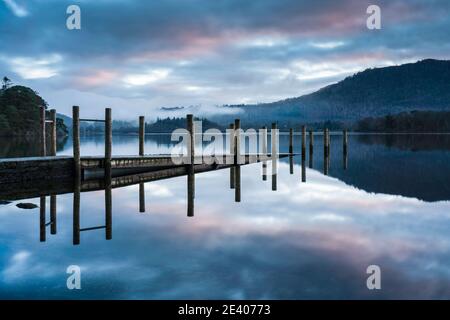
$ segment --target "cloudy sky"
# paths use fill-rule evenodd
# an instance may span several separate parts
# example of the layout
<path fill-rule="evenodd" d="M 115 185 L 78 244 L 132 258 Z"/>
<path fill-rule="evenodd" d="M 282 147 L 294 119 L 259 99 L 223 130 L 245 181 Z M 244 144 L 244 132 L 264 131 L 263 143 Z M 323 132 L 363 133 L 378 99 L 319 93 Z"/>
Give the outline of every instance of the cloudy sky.
<path fill-rule="evenodd" d="M 399 64 L 426 58 L 448 59 L 450 55 L 450 2 L 446 0 L 389 0 L 383 1 L 361 0 L 214 0 L 172 0 L 150 1 L 124 0 L 68 1 L 60 0 L 0 0 L 0 76 L 7 75 L 14 83 L 30 86 L 36 90 L 58 111 L 69 114 L 72 105 L 79 104 L 85 116 L 99 116 L 107 106 L 112 107 L 115 118 L 134 119 L 141 114 L 151 118 L 161 114 L 159 107 L 201 106 L 198 112 L 212 112 L 215 105 L 242 103 L 268 102 L 308 93 L 366 68 Z M 381 6 L 382 30 L 370 30 L 366 28 L 367 7 L 372 4 Z M 81 30 L 67 30 L 66 25 L 66 9 L 71 3 L 81 7 Z"/>

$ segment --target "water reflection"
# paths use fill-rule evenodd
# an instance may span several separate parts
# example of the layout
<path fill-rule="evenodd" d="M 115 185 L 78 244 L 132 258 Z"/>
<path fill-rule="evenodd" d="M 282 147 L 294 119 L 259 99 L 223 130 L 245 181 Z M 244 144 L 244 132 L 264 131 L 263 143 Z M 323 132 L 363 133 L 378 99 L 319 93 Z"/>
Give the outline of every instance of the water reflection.
<path fill-rule="evenodd" d="M 273 194 L 270 187 L 260 180 L 261 164 L 241 166 L 242 203 L 233 203 L 233 191 L 229 192 L 229 171 L 222 170 L 196 174 L 195 218 L 186 220 L 186 186 L 182 177 L 145 183 L 145 196 L 152 199 L 150 207 L 151 215 L 141 215 L 136 200 L 140 195 L 140 183 L 111 191 L 114 236 L 112 241 L 104 241 L 105 235 L 95 231 L 83 233 L 81 246 L 72 246 L 71 227 L 81 227 L 70 210 L 78 203 L 83 227 L 100 225 L 107 217 L 104 212 L 106 195 L 104 191 L 82 193 L 82 202 L 76 194 L 58 195 L 58 235 L 41 244 L 37 241 L 39 233 L 32 211 L 23 211 L 9 203 L 0 210 L 0 239 L 2 246 L 0 253 L 0 297 L 58 298 L 149 298 L 162 299 L 231 298 L 250 299 L 273 298 L 450 298 L 450 273 L 448 269 L 450 242 L 449 231 L 450 205 L 447 201 L 428 203 L 412 198 L 365 192 L 315 170 L 307 169 L 307 184 L 300 183 L 298 174 L 291 176 L 289 162 L 279 162 L 277 193 Z M 83 290 L 75 293 L 65 289 L 65 269 L 72 264 L 81 265 L 83 277 Z M 383 271 L 383 290 L 376 292 L 365 289 L 366 267 L 370 264 L 379 264 Z M 295 172 L 300 172 L 301 159 L 294 157 Z"/>
<path fill-rule="evenodd" d="M 450 202 L 448 182 L 450 169 L 447 150 L 395 147 L 395 143 L 385 144 L 383 139 L 350 135 L 348 152 L 342 153 L 342 136 L 331 133 L 329 156 L 322 156 L 322 133 L 316 133 L 315 157 L 310 146 L 309 154 L 279 159 L 276 192 L 259 177 L 272 163 L 250 165 L 194 174 L 195 184 L 189 184 L 189 175 L 184 174 L 160 181 L 146 174 L 111 181 L 111 188 L 103 181 L 90 181 L 88 189 L 67 189 L 67 194 L 45 193 L 50 200 L 50 217 L 41 196 L 26 201 L 39 205 L 39 209 L 24 210 L 16 207 L 17 201 L 0 203 L 0 298 L 126 298 L 179 299 L 216 298 L 256 299 L 269 298 L 281 299 L 430 298 L 450 299 Z M 66 267 L 73 264 L 81 265 L 83 277 L 83 290 L 75 293 L 66 289 Z M 366 290 L 366 267 L 376 263 L 382 270 L 382 290 L 377 292 Z M 137 146 L 136 139 L 126 138 L 115 150 L 127 154 Z M 146 150 L 164 150 L 165 146 L 149 143 Z M 280 151 L 288 146 L 287 137 L 280 136 Z M 300 146 L 300 136 L 295 135 L 293 145 Z M 328 177 L 322 174 L 325 163 L 328 167 Z M 104 145 L 99 138 L 100 155 Z M 48 227 L 54 236 L 47 237 Z M 239 167 L 239 179 L 234 172 Z"/>

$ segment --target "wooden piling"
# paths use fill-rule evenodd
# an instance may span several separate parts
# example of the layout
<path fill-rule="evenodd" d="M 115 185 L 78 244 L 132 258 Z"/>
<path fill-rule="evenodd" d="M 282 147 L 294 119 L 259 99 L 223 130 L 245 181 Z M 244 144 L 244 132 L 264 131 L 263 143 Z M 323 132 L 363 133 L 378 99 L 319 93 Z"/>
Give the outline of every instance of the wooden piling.
<path fill-rule="evenodd" d="M 50 198 L 50 233 L 53 235 L 57 233 L 57 212 L 56 214 L 57 199 L 56 195 L 51 195 Z"/>
<path fill-rule="evenodd" d="M 75 180 L 73 198 L 73 245 L 79 245 L 80 243 L 80 193 L 81 187 L 80 180 Z"/>
<path fill-rule="evenodd" d="M 313 168 L 313 152 L 314 148 L 313 143 L 314 145 L 314 138 L 313 131 L 311 130 L 309 130 L 309 167 L 312 168 Z"/>
<path fill-rule="evenodd" d="M 230 133 L 229 137 L 230 145 L 230 156 L 232 156 L 234 162 L 234 125 L 233 123 L 229 125 Z M 234 189 L 235 187 L 235 181 L 234 183 L 235 173 L 234 166 L 233 166 L 231 167 L 230 168 L 230 189 Z"/>
<path fill-rule="evenodd" d="M 187 122 L 187 129 L 189 134 L 188 153 L 189 162 L 188 169 L 187 182 L 188 196 L 187 203 L 188 201 L 187 212 L 187 217 L 194 217 L 194 208 L 195 186 L 195 170 L 194 166 L 195 148 L 195 136 L 193 118 L 193 114 L 188 114 L 186 118 Z"/>
<path fill-rule="evenodd" d="M 56 130 L 57 128 L 56 111 L 57 110 L 53 109 L 51 110 L 50 110 L 51 130 L 51 156 L 56 156 L 57 150 L 57 134 Z"/>
<path fill-rule="evenodd" d="M 106 108 L 105 111 L 105 178 L 111 178 L 111 168 L 112 148 L 112 115 L 111 108 Z"/>
<path fill-rule="evenodd" d="M 331 145 L 330 133 L 329 129 L 326 129 L 327 137 L 327 155 L 329 158 L 330 154 L 330 143 Z"/>
<path fill-rule="evenodd" d="M 294 133 L 292 128 L 290 128 L 289 131 L 289 170 L 290 174 L 293 174 L 294 172 L 293 153 L 293 133 Z"/>
<path fill-rule="evenodd" d="M 343 152 L 346 153 L 347 153 L 348 149 L 347 150 L 348 142 L 348 134 L 347 129 L 344 129 L 343 132 Z"/>
<path fill-rule="evenodd" d="M 262 139 L 261 143 L 262 155 L 264 158 L 265 159 L 267 157 L 268 149 L 267 128 L 265 125 L 262 129 Z M 262 163 L 262 180 L 265 181 L 267 180 L 267 161 L 264 160 Z"/>
<path fill-rule="evenodd" d="M 40 242 L 45 242 L 46 240 L 46 198 L 45 196 L 41 196 L 40 199 Z"/>
<path fill-rule="evenodd" d="M 112 238 L 112 191 L 111 182 L 109 181 L 105 189 L 105 239 L 107 240 L 111 240 Z"/>
<path fill-rule="evenodd" d="M 301 149 L 301 153 L 302 159 L 306 159 L 306 126 L 302 126 L 302 136 Z"/>
<path fill-rule="evenodd" d="M 142 156 L 144 155 L 145 135 L 145 118 L 144 116 L 140 116 L 139 119 L 139 155 Z"/>
<path fill-rule="evenodd" d="M 235 125 L 234 123 L 235 132 L 234 137 L 235 135 L 235 140 L 234 144 L 235 150 L 235 164 L 240 164 L 242 163 L 241 148 L 241 136 L 240 134 L 241 130 L 241 126 L 240 119 L 235 119 Z"/>
<path fill-rule="evenodd" d="M 271 171 L 272 177 L 272 189 L 273 191 L 277 190 L 277 176 L 278 146 L 278 141 L 277 125 L 276 123 L 272 123 L 271 138 L 271 151 L 272 169 L 272 173 Z"/>
<path fill-rule="evenodd" d="M 234 152 L 235 150 L 234 158 L 235 168 L 234 173 L 235 171 L 235 177 L 234 182 L 235 180 L 235 202 L 240 202 L 241 200 L 241 168 L 240 166 L 241 162 L 240 143 L 241 145 L 240 138 L 240 127 L 241 129 L 240 119 L 235 119 L 234 127 L 235 129 L 234 140 L 235 138 L 234 145 Z"/>
<path fill-rule="evenodd" d="M 46 156 L 46 111 L 44 107 L 40 107 L 39 115 L 40 127 L 40 156 Z"/>
<path fill-rule="evenodd" d="M 294 159 L 293 155 L 289 155 L 289 171 L 291 175 L 294 174 Z"/>
<path fill-rule="evenodd" d="M 324 170 L 323 170 L 325 175 L 328 175 L 329 161 L 328 163 L 329 153 L 329 149 L 328 151 L 329 145 L 329 135 L 328 130 L 326 127 L 324 130 L 324 143 L 323 141 L 324 147 Z"/>
<path fill-rule="evenodd" d="M 73 150 L 73 154 L 75 170 L 74 172 L 75 174 L 75 179 L 76 181 L 81 179 L 81 171 L 80 148 L 80 128 L 79 107 L 77 106 L 73 106 L 72 111 L 72 128 Z"/>
<path fill-rule="evenodd" d="M 144 213 L 145 211 L 145 184 L 141 182 L 140 184 L 139 182 L 139 212 Z"/>
<path fill-rule="evenodd" d="M 291 127 L 289 130 L 289 154 L 293 155 L 293 130 Z"/>
<path fill-rule="evenodd" d="M 112 170 L 111 166 L 112 152 L 112 115 L 111 108 L 106 108 L 105 111 L 105 175 L 105 236 L 106 240 L 112 239 L 112 181 Z"/>
<path fill-rule="evenodd" d="M 348 167 L 348 133 L 346 128 L 344 131 L 343 129 L 343 165 L 345 171 Z"/>

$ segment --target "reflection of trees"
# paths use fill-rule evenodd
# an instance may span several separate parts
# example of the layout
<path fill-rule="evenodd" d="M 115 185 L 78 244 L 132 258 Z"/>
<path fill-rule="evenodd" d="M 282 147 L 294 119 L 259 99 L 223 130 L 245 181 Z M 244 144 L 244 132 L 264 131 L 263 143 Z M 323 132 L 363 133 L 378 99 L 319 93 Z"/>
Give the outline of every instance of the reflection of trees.
<path fill-rule="evenodd" d="M 40 142 L 38 138 L 34 137 L 15 137 L 11 138 L 6 138 L 0 139 L 0 158 L 27 157 L 31 157 L 40 156 Z M 68 140 L 68 136 L 59 136 L 57 139 L 57 152 L 63 150 Z M 47 151 L 50 147 L 50 138 L 47 141 Z"/>
<path fill-rule="evenodd" d="M 450 134 L 375 134 L 373 135 L 358 135 L 357 137 L 358 141 L 368 145 L 383 145 L 392 148 L 396 148 L 402 150 L 418 151 L 421 150 L 450 150 Z"/>

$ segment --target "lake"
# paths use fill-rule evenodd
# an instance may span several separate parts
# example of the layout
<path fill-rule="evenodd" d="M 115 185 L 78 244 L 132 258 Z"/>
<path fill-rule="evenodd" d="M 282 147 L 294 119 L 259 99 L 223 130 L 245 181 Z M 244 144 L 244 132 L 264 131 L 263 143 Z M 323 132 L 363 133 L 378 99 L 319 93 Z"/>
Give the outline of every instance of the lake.
<path fill-rule="evenodd" d="M 28 199 L 0 205 L 0 299 L 103 298 L 124 299 L 450 299 L 450 135 L 356 134 L 349 135 L 349 149 L 346 170 L 342 152 L 342 136 L 334 133 L 331 137 L 331 157 L 328 177 L 324 173 L 322 137 L 317 135 L 311 167 L 308 153 L 306 160 L 306 183 L 301 182 L 301 158 L 294 157 L 294 173 L 290 174 L 289 159 L 280 159 L 277 180 L 277 191 L 272 191 L 270 179 L 262 180 L 260 163 L 241 166 L 241 202 L 234 202 L 234 191 L 230 190 L 229 169 L 196 174 L 195 191 L 195 217 L 186 217 L 186 176 L 145 183 L 145 213 L 139 211 L 139 184 L 112 190 L 112 240 L 105 240 L 105 229 L 82 232 L 79 245 L 73 245 L 73 194 L 57 195 L 57 234 L 50 234 L 50 225 L 46 229 L 46 242 L 40 242 L 39 209 L 21 209 L 16 206 L 18 202 L 40 204 L 40 198 Z M 105 191 L 81 193 L 80 225 L 83 229 L 105 224 Z M 1 138 L 0 157 L 34 156 L 38 153 L 35 142 Z M 113 136 L 113 155 L 129 155 L 138 153 L 138 136 Z M 169 153 L 172 145 L 167 135 L 146 135 L 146 153 Z M 103 137 L 82 137 L 81 148 L 82 155 L 103 155 Z M 69 290 L 66 285 L 67 269 L 71 264 L 81 267 L 81 290 Z M 381 270 L 381 290 L 369 290 L 366 285 L 368 265 L 378 265 Z M 73 155 L 70 139 L 58 143 L 58 155 Z M 288 136 L 281 136 L 280 151 L 287 152 Z M 296 135 L 294 151 L 299 152 L 300 137 Z"/>

